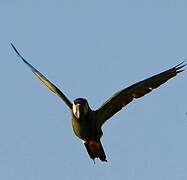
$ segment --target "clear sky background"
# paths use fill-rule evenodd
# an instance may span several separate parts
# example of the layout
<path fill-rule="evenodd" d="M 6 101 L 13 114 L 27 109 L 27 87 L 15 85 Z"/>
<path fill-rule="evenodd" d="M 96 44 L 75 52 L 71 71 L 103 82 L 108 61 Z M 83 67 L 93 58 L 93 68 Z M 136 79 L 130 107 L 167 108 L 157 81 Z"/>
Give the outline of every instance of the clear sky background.
<path fill-rule="evenodd" d="M 60 180 L 64 179 L 99 180 L 105 179 L 110 180 L 118 179 L 133 180 L 156 180 L 160 179 L 171 180 L 178 180 L 187 179 L 187 118 L 185 114 L 187 110 L 187 70 L 146 96 L 133 102 L 109 120 L 103 128 L 104 134 L 102 141 L 107 155 L 108 163 L 104 163 L 97 160 L 95 166 L 89 157 L 82 143 L 74 136 L 71 126 L 71 117 L 68 109 L 62 101 L 39 82 L 30 71 L 20 60 L 10 46 L 12 41 L 26 59 L 53 82 L 72 100 L 78 97 L 87 98 L 93 110 L 97 108 L 109 97 L 115 92 L 136 82 L 174 66 L 187 58 L 187 0 L 159 0 L 155 1 L 145 0 L 138 1 L 132 0 L 44 0 L 0 0 L 0 80 L 1 84 L 0 103 L 0 180 Z"/>

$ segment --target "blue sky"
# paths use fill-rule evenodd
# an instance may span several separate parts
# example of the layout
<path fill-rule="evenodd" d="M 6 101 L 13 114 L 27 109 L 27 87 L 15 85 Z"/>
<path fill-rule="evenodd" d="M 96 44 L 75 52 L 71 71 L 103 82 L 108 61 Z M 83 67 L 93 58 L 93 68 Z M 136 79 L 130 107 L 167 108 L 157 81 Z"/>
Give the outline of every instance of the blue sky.
<path fill-rule="evenodd" d="M 7 180 L 40 180 L 63 179 L 102 180 L 125 179 L 129 180 L 186 179 L 187 175 L 187 145 L 186 141 L 187 133 L 187 118 L 185 114 L 187 110 L 186 94 L 187 90 L 186 80 L 187 76 L 186 71 L 148 95 L 130 104 L 119 113 L 110 119 L 103 128 L 104 134 L 102 141 L 107 155 L 108 163 L 103 163 L 97 160 L 95 166 L 89 157 L 80 141 L 75 137 L 71 128 L 71 117 L 68 109 L 60 99 L 41 84 L 15 54 L 9 43 L 13 42 L 26 59 L 53 82 L 72 100 L 79 96 L 87 98 L 92 108 L 96 109 L 109 97 L 115 92 L 136 82 L 173 66 L 187 58 L 187 26 L 186 22 L 187 12 L 187 1 L 178 0 L 136 1 L 118 0 L 114 1 L 108 0 L 96 0 L 92 1 L 80 0 L 55 0 L 51 1 L 37 0 L 5 0 L 0 0 L 0 20 L 1 24 L 0 33 L 1 84 L 0 133 L 0 179 Z"/>

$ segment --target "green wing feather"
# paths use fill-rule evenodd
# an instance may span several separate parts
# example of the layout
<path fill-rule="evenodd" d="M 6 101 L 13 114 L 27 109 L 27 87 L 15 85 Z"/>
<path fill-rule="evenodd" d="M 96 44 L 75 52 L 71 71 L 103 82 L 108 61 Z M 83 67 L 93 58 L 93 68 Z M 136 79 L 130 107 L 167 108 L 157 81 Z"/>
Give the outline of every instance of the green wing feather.
<path fill-rule="evenodd" d="M 30 67 L 32 71 L 36 76 L 36 77 L 42 81 L 42 83 L 46 85 L 49 89 L 60 97 L 66 104 L 71 110 L 72 108 L 72 104 L 64 94 L 52 83 L 43 75 L 29 63 L 23 58 L 13 44 L 11 42 L 11 45 L 17 54 L 23 61 L 24 63 Z"/>
<path fill-rule="evenodd" d="M 183 62 L 172 68 L 163 72 L 153 76 L 149 78 L 139 82 L 135 84 L 116 93 L 110 98 L 97 110 L 95 112 L 97 118 L 100 122 L 102 126 L 106 120 L 107 120 L 120 110 L 125 106 L 130 103 L 133 99 L 139 98 L 145 95 L 150 92 L 154 89 L 158 87 L 184 70 L 185 69 L 181 69 L 187 64 L 184 64 L 184 60 Z"/>

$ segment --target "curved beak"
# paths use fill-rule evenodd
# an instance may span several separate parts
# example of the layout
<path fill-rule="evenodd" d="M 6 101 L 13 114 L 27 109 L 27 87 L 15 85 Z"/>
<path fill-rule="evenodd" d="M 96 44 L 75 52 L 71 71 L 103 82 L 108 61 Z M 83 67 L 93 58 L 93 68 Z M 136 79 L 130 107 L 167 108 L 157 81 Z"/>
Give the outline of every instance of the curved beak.
<path fill-rule="evenodd" d="M 79 119 L 80 119 L 81 113 L 81 105 L 80 104 L 76 104 L 76 109 L 75 116 Z"/>
<path fill-rule="evenodd" d="M 80 119 L 82 114 L 83 114 L 82 111 L 81 103 L 80 105 L 79 103 L 75 104 L 73 102 L 73 112 L 74 116 L 78 119 Z"/>

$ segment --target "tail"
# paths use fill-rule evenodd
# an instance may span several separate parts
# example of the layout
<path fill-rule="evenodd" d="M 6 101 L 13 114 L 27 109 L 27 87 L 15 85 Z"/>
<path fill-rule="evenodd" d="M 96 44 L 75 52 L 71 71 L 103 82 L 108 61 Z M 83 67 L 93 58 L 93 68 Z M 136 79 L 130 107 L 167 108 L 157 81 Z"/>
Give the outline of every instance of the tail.
<path fill-rule="evenodd" d="M 104 150 L 100 141 L 98 142 L 94 142 L 96 141 L 88 140 L 90 141 L 85 141 L 84 144 L 88 153 L 90 157 L 90 158 L 94 160 L 96 158 L 98 158 L 102 161 L 107 161 L 106 158 L 106 156 Z"/>

